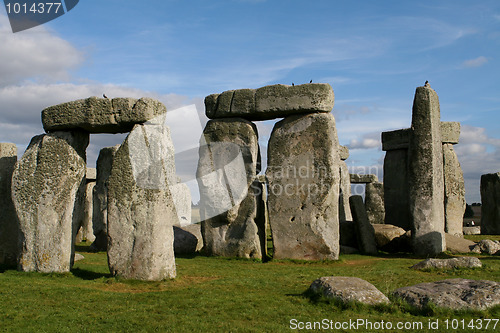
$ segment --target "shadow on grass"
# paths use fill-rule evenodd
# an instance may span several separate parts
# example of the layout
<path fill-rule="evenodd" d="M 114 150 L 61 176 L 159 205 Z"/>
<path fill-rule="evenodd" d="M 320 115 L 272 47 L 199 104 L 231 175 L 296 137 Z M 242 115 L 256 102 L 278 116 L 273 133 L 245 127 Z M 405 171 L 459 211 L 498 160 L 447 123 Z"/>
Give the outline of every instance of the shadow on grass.
<path fill-rule="evenodd" d="M 4 264 L 0 264 L 0 273 L 3 273 L 8 270 L 17 270 L 17 267 L 14 265 Z"/>
<path fill-rule="evenodd" d="M 71 270 L 71 272 L 74 276 L 79 278 L 83 280 L 96 280 L 102 278 L 108 278 L 112 277 L 111 273 L 100 273 L 86 270 L 78 268 L 75 268 Z"/>

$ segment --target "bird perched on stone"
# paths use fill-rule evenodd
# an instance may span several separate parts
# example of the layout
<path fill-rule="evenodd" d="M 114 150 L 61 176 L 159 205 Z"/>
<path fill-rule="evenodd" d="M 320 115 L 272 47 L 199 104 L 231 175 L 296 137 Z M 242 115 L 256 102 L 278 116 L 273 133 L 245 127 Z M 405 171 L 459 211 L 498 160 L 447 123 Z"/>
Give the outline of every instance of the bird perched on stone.
<path fill-rule="evenodd" d="M 104 94 L 103 93 L 103 98 L 107 98 L 105 99 L 109 98 Z"/>
<path fill-rule="evenodd" d="M 311 79 L 309 83 L 312 83 L 312 79 Z"/>
<path fill-rule="evenodd" d="M 294 83 L 292 81 L 292 86 L 294 86 Z"/>
<path fill-rule="evenodd" d="M 428 81 L 426 79 L 424 86 L 426 87 L 430 87 L 430 85 Z"/>

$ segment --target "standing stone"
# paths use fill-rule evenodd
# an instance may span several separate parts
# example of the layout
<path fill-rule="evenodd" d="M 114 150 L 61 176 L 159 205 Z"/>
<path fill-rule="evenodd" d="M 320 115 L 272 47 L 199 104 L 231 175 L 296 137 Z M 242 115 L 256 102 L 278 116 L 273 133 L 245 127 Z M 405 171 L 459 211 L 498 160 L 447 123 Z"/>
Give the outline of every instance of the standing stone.
<path fill-rule="evenodd" d="M 202 221 L 202 230 L 205 254 L 216 256 L 238 257 L 262 259 L 263 255 L 263 245 L 265 241 L 265 217 L 258 204 L 261 200 L 262 193 L 260 189 L 260 184 L 256 176 L 260 170 L 260 156 L 257 129 L 255 125 L 248 121 L 240 118 L 209 120 L 204 130 L 200 145 L 197 177 L 200 193 L 200 213 Z"/>
<path fill-rule="evenodd" d="M 175 184 L 174 149 L 171 141 L 169 128 L 164 125 L 136 125 L 115 154 L 108 183 L 108 265 L 111 273 L 127 279 L 150 280 L 161 280 L 175 277 L 176 273 L 173 244 L 174 240 L 173 226 L 177 221 L 177 217 L 172 196 L 169 189 L 169 184 Z"/>
<path fill-rule="evenodd" d="M 175 206 L 176 212 L 178 219 L 177 225 L 182 227 L 187 226 L 191 224 L 191 208 L 192 204 L 191 199 L 191 193 L 189 188 L 187 184 L 180 182 L 179 178 L 176 184 L 170 186 L 170 190 Z"/>
<path fill-rule="evenodd" d="M 481 175 L 481 182 L 480 187 L 482 204 L 481 209 L 481 234 L 496 235 L 500 235 L 500 172 L 496 173 Z"/>
<path fill-rule="evenodd" d="M 366 184 L 365 193 L 365 202 L 366 212 L 369 220 L 371 224 L 383 224 L 385 219 L 384 195 L 384 191 L 383 184 L 379 182 L 375 182 Z"/>
<path fill-rule="evenodd" d="M 384 176 L 383 180 L 384 194 L 385 218 L 385 224 L 395 225 L 409 231 L 411 228 L 411 223 L 409 206 L 408 169 L 408 150 L 406 149 L 387 150 L 384 162 Z"/>
<path fill-rule="evenodd" d="M 443 146 L 444 182 L 444 186 L 445 196 L 444 200 L 445 208 L 445 231 L 450 234 L 459 236 L 463 236 L 463 218 L 466 206 L 465 193 L 465 187 L 463 173 L 459 161 L 452 144 L 446 143 Z"/>
<path fill-rule="evenodd" d="M 377 254 L 377 248 L 374 228 L 369 221 L 365 208 L 362 197 L 358 195 L 350 196 L 350 204 L 353 217 L 355 225 L 355 228 L 359 246 L 362 253 L 369 254 Z"/>
<path fill-rule="evenodd" d="M 11 196 L 11 184 L 12 176 L 17 159 L 17 146 L 12 143 L 0 143 L 0 228 L 0 264 L 6 264 L 15 265 L 18 251 L 18 243 L 19 227 L 15 208 Z"/>
<path fill-rule="evenodd" d="M 352 216 L 349 204 L 349 198 L 351 195 L 351 186 L 349 170 L 345 161 L 348 158 L 349 154 L 348 148 L 344 146 L 340 146 L 340 156 L 341 160 L 339 165 L 340 167 L 340 181 L 339 204 L 339 221 L 352 221 Z"/>
<path fill-rule="evenodd" d="M 290 116 L 275 124 L 268 146 L 268 167 L 266 171 L 268 182 L 268 206 L 274 246 L 274 258 L 281 259 L 286 258 L 308 260 L 338 259 L 339 251 L 339 211 L 338 213 L 340 175 L 339 170 L 339 147 L 334 116 L 330 113 L 317 113 L 300 116 Z"/>
<path fill-rule="evenodd" d="M 85 188 L 85 174 L 86 170 L 85 151 L 89 141 L 89 134 L 85 132 L 64 132 L 60 131 L 34 137 L 24 154 L 17 164 L 12 177 L 12 197 L 20 224 L 20 238 L 22 245 L 19 261 L 19 269 L 23 271 L 56 272 L 68 272 L 72 266 L 74 251 L 74 243 L 77 226 L 83 212 L 83 200 Z"/>
<path fill-rule="evenodd" d="M 415 253 L 423 255 L 435 255 L 446 250 L 444 232 L 445 227 L 444 216 L 444 187 L 443 164 L 443 153 L 440 124 L 440 113 L 438 96 L 434 90 L 429 87 L 417 87 L 413 107 L 411 133 L 409 147 L 409 186 L 410 210 L 412 221 L 412 241 Z"/>
<path fill-rule="evenodd" d="M 93 190 L 95 186 L 95 181 L 87 182 L 85 191 L 84 204 L 84 208 L 83 217 L 79 226 L 79 229 L 77 233 L 76 239 L 76 243 L 84 241 L 92 242 L 96 239 L 93 233 L 93 225 L 92 221 L 93 215 Z"/>
<path fill-rule="evenodd" d="M 114 157 L 120 145 L 117 145 L 113 147 L 105 147 L 100 150 L 96 165 L 97 170 L 96 183 L 93 194 L 93 214 L 92 219 L 93 231 L 95 239 L 91 246 L 92 251 L 107 251 L 107 211 L 108 181 L 111 171 Z"/>

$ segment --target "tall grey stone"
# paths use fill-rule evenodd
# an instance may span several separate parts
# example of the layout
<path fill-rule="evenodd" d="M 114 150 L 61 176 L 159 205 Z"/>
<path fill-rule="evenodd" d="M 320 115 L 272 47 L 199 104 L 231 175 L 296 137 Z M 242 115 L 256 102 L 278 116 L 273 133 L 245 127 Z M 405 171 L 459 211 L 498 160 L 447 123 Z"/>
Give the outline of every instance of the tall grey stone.
<path fill-rule="evenodd" d="M 87 177 L 87 181 L 85 189 L 84 205 L 84 209 L 82 218 L 79 227 L 76 238 L 76 243 L 84 241 L 92 242 L 96 239 L 93 233 L 93 225 L 92 221 L 93 217 L 93 190 L 95 186 L 95 181 L 91 181 L 89 182 Z"/>
<path fill-rule="evenodd" d="M 444 200 L 445 208 L 445 232 L 451 234 L 461 236 L 463 235 L 463 218 L 466 206 L 465 193 L 465 187 L 463 173 L 457 156 L 453 148 L 453 145 L 449 143 L 443 143 L 443 150 L 444 178 L 444 190 L 445 196 Z"/>
<path fill-rule="evenodd" d="M 266 120 L 278 118 L 296 114 L 300 114 L 316 112 L 331 112 L 334 104 L 334 94 L 333 90 L 329 84 L 318 83 L 293 86 L 279 84 L 266 86 L 258 89 L 243 89 L 226 91 L 220 94 L 213 94 L 206 97 L 205 102 L 206 113 L 207 117 L 211 119 L 239 117 L 249 120 Z"/>
<path fill-rule="evenodd" d="M 383 183 L 378 182 L 366 183 L 365 194 L 365 202 L 366 212 L 369 220 L 371 224 L 383 224 L 385 219 L 384 193 Z"/>
<path fill-rule="evenodd" d="M 256 176 L 260 170 L 260 156 L 257 129 L 255 125 L 248 121 L 241 118 L 228 118 L 209 121 L 204 130 L 200 143 L 197 179 L 200 192 L 200 211 L 205 254 L 219 256 L 254 258 L 262 258 L 265 239 L 265 219 L 264 212 L 259 209 L 262 194 L 260 190 L 260 184 Z"/>
<path fill-rule="evenodd" d="M 111 147 L 105 147 L 100 150 L 96 165 L 97 172 L 96 181 L 93 194 L 93 208 L 92 223 L 95 239 L 91 246 L 91 250 L 96 251 L 106 251 L 107 247 L 107 221 L 108 181 L 111 171 L 114 157 L 120 145 L 118 145 Z"/>
<path fill-rule="evenodd" d="M 15 265 L 18 252 L 18 245 L 19 227 L 15 208 L 11 196 L 11 184 L 12 176 L 17 159 L 17 146 L 12 143 L 0 143 L 0 230 L 0 264 L 6 264 Z"/>
<path fill-rule="evenodd" d="M 409 197 L 409 190 L 408 186 L 409 182 L 408 165 L 408 149 L 396 149 L 387 151 L 384 160 L 384 174 L 383 179 L 384 195 L 385 217 L 385 224 L 395 225 L 409 231 L 411 227 Z"/>
<path fill-rule="evenodd" d="M 166 112 L 166 107 L 160 102 L 154 99 L 145 97 L 140 99 L 126 98 L 116 98 L 110 99 L 104 98 L 90 97 L 88 98 L 64 103 L 46 108 L 42 112 L 42 123 L 45 131 L 70 130 L 80 129 L 93 133 L 123 133 L 130 132 L 135 124 L 139 124 L 154 121 L 158 124 L 163 124 Z"/>
<path fill-rule="evenodd" d="M 443 163 L 443 153 L 440 124 L 440 113 L 438 96 L 434 90 L 429 87 L 417 87 L 413 106 L 411 131 L 408 155 L 409 163 L 409 187 L 410 211 L 412 222 L 412 241 L 415 253 L 425 255 L 435 255 L 446 250 L 444 232 L 445 227 L 444 214 L 444 186 Z"/>
<path fill-rule="evenodd" d="M 161 280 L 175 277 L 176 272 L 173 243 L 174 241 L 173 226 L 178 220 L 169 186 L 176 183 L 174 160 L 174 150 L 168 126 L 162 125 L 136 125 L 115 154 L 108 182 L 108 263 L 111 274 L 128 279 L 149 280 Z"/>
<path fill-rule="evenodd" d="M 72 266 L 76 228 L 83 212 L 83 202 L 85 187 L 85 174 L 86 170 L 85 151 L 89 141 L 89 134 L 85 132 L 67 132 L 59 131 L 34 137 L 22 157 L 17 164 L 12 177 L 12 197 L 20 224 L 20 239 L 22 246 L 19 258 L 18 268 L 23 271 L 56 272 L 68 272 Z"/>
<path fill-rule="evenodd" d="M 482 206 L 481 207 L 481 234 L 500 235 L 500 172 L 496 173 L 482 175 L 480 186 Z"/>
<path fill-rule="evenodd" d="M 359 246 L 362 253 L 369 254 L 375 254 L 378 252 L 377 249 L 375 236 L 375 232 L 374 228 L 369 221 L 363 201 L 362 197 L 358 195 L 350 196 L 350 204 L 354 222 L 355 224 L 355 228 Z"/>
<path fill-rule="evenodd" d="M 179 179 L 176 184 L 170 186 L 170 190 L 172 195 L 175 206 L 176 212 L 178 218 L 178 222 L 176 225 L 183 227 L 191 224 L 191 208 L 192 204 L 191 197 L 191 193 L 189 188 L 187 184 L 181 183 Z"/>
<path fill-rule="evenodd" d="M 340 181 L 339 204 L 339 221 L 352 221 L 352 215 L 349 203 L 349 198 L 351 195 L 351 187 L 350 176 L 348 168 L 346 163 L 342 159 L 339 163 L 340 173 Z"/>
<path fill-rule="evenodd" d="M 315 113 L 299 116 L 290 116 L 275 124 L 268 146 L 268 167 L 266 171 L 268 182 L 268 208 L 274 246 L 274 258 L 286 258 L 308 260 L 338 259 L 339 251 L 339 214 L 338 210 L 340 173 L 339 172 L 339 147 L 334 116 L 330 113 Z"/>

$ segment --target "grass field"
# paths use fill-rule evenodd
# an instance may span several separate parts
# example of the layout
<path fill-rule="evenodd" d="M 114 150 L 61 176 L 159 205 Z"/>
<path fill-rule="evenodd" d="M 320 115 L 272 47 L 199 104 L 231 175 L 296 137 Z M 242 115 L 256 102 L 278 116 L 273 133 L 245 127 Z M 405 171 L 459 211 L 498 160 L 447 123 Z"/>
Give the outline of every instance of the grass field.
<path fill-rule="evenodd" d="M 416 311 L 399 302 L 387 306 L 371 307 L 354 304 L 344 306 L 321 300 L 312 300 L 304 294 L 311 282 L 320 276 L 355 276 L 369 281 L 387 295 L 394 289 L 419 283 L 457 277 L 500 281 L 500 256 L 480 256 L 484 267 L 479 269 L 421 272 L 408 269 L 422 259 L 383 254 L 377 257 L 357 255 L 342 255 L 338 262 L 270 261 L 265 263 L 249 260 L 204 257 L 200 256 L 176 258 L 178 277 L 172 281 L 146 282 L 121 280 L 110 276 L 105 253 L 87 253 L 87 246 L 80 246 L 76 249 L 86 258 L 76 263 L 71 273 L 62 274 L 23 273 L 7 267 L 0 267 L 0 331 L 13 332 L 263 332 L 291 332 L 290 323 L 322 321 L 326 319 L 338 322 L 361 319 L 372 322 L 421 322 L 424 328 L 412 332 L 478 332 L 467 328 L 458 330 L 446 329 L 444 320 L 465 319 L 464 323 L 483 318 L 500 318 L 500 306 L 483 312 L 465 311 L 457 312 L 430 308 L 423 311 Z M 426 329 L 428 322 L 438 320 L 440 327 L 437 331 Z M 357 329 L 349 332 L 367 332 L 371 330 Z M 495 330 L 487 330 L 499 332 L 499 323 Z"/>

